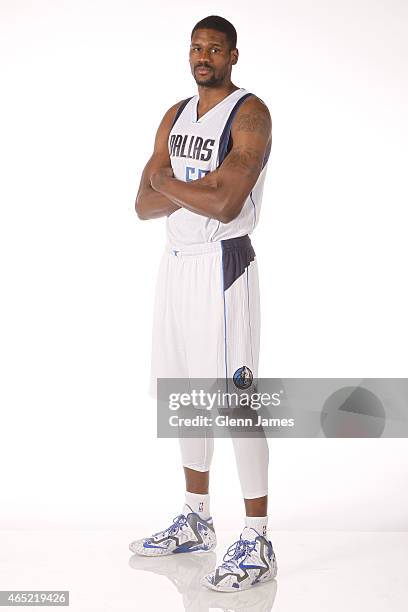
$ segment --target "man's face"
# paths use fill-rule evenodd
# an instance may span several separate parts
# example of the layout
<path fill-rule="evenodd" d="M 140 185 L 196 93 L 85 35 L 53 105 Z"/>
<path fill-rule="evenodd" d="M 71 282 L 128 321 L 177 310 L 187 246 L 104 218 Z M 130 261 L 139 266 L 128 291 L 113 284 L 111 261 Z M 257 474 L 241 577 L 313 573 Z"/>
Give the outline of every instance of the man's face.
<path fill-rule="evenodd" d="M 230 50 L 228 41 L 226 37 L 225 33 L 210 29 L 198 29 L 193 34 L 191 41 L 189 56 L 191 71 L 198 86 L 209 87 L 216 87 L 223 83 L 226 77 L 230 75 L 232 64 L 236 63 L 238 56 L 238 50 Z"/>

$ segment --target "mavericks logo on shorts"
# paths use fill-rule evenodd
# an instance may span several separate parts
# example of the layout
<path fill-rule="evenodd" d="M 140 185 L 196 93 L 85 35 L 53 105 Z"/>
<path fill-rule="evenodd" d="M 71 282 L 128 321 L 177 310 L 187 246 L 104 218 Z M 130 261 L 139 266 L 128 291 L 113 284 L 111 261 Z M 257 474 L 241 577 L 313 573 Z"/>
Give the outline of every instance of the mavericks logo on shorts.
<path fill-rule="evenodd" d="M 251 370 L 246 366 L 242 366 L 236 370 L 233 376 L 233 380 L 236 387 L 240 389 L 247 389 L 252 383 L 253 379 L 253 375 Z"/>

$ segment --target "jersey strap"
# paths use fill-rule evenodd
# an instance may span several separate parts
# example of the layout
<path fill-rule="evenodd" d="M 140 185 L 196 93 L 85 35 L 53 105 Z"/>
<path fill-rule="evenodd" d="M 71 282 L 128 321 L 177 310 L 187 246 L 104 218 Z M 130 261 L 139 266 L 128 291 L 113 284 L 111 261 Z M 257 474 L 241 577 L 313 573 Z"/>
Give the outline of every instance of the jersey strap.
<path fill-rule="evenodd" d="M 255 94 L 248 93 L 240 97 L 231 111 L 226 123 L 220 139 L 218 157 L 218 166 L 222 163 L 230 149 L 231 145 L 230 139 L 232 122 L 234 118 L 236 113 L 243 102 L 250 96 Z"/>
<path fill-rule="evenodd" d="M 183 100 L 178 108 L 174 118 L 173 122 L 171 126 L 170 131 L 172 130 L 176 122 L 180 116 L 186 106 L 193 96 L 184 100 Z"/>
<path fill-rule="evenodd" d="M 238 100 L 232 110 L 223 130 L 220 140 L 218 158 L 218 167 L 223 162 L 226 156 L 232 148 L 232 144 L 231 131 L 232 122 L 238 109 L 244 101 L 246 99 L 250 96 L 255 94 L 247 93 Z M 271 148 L 271 144 L 269 144 L 264 156 L 262 167 L 262 170 L 268 161 L 270 154 Z"/>

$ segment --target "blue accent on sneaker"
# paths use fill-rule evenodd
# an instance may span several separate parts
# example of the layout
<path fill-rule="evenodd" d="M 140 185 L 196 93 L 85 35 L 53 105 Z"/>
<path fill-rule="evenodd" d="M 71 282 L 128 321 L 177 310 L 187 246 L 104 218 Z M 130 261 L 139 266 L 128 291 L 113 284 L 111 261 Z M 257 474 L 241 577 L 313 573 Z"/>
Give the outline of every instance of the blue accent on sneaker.
<path fill-rule="evenodd" d="M 243 569 L 262 569 L 263 566 L 253 564 L 251 565 L 245 565 L 242 561 L 239 565 L 240 568 Z"/>
<path fill-rule="evenodd" d="M 240 557 L 245 557 L 249 554 L 255 549 L 256 545 L 256 541 L 251 541 L 240 538 L 230 546 L 224 556 L 222 565 L 228 569 L 237 562 Z M 251 566 L 257 568 L 261 566 Z"/>
<path fill-rule="evenodd" d="M 164 549 L 168 548 L 166 546 L 162 546 L 151 544 L 148 542 L 144 542 L 143 545 L 144 548 L 159 548 Z"/>
<path fill-rule="evenodd" d="M 175 549 L 174 548 L 173 553 L 192 552 L 192 551 L 203 550 L 207 550 L 207 547 L 204 546 L 200 544 L 201 545 L 193 546 L 189 546 L 186 544 L 182 544 Z"/>

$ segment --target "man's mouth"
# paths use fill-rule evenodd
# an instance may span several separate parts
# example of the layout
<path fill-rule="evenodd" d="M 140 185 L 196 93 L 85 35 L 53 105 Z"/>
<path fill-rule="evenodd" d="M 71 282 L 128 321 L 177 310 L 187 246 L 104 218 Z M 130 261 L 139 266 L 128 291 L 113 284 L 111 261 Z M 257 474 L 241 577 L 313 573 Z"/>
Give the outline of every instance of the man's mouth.
<path fill-rule="evenodd" d="M 198 74 L 203 76 L 210 73 L 212 71 L 209 68 L 199 67 L 196 70 L 196 71 Z"/>

